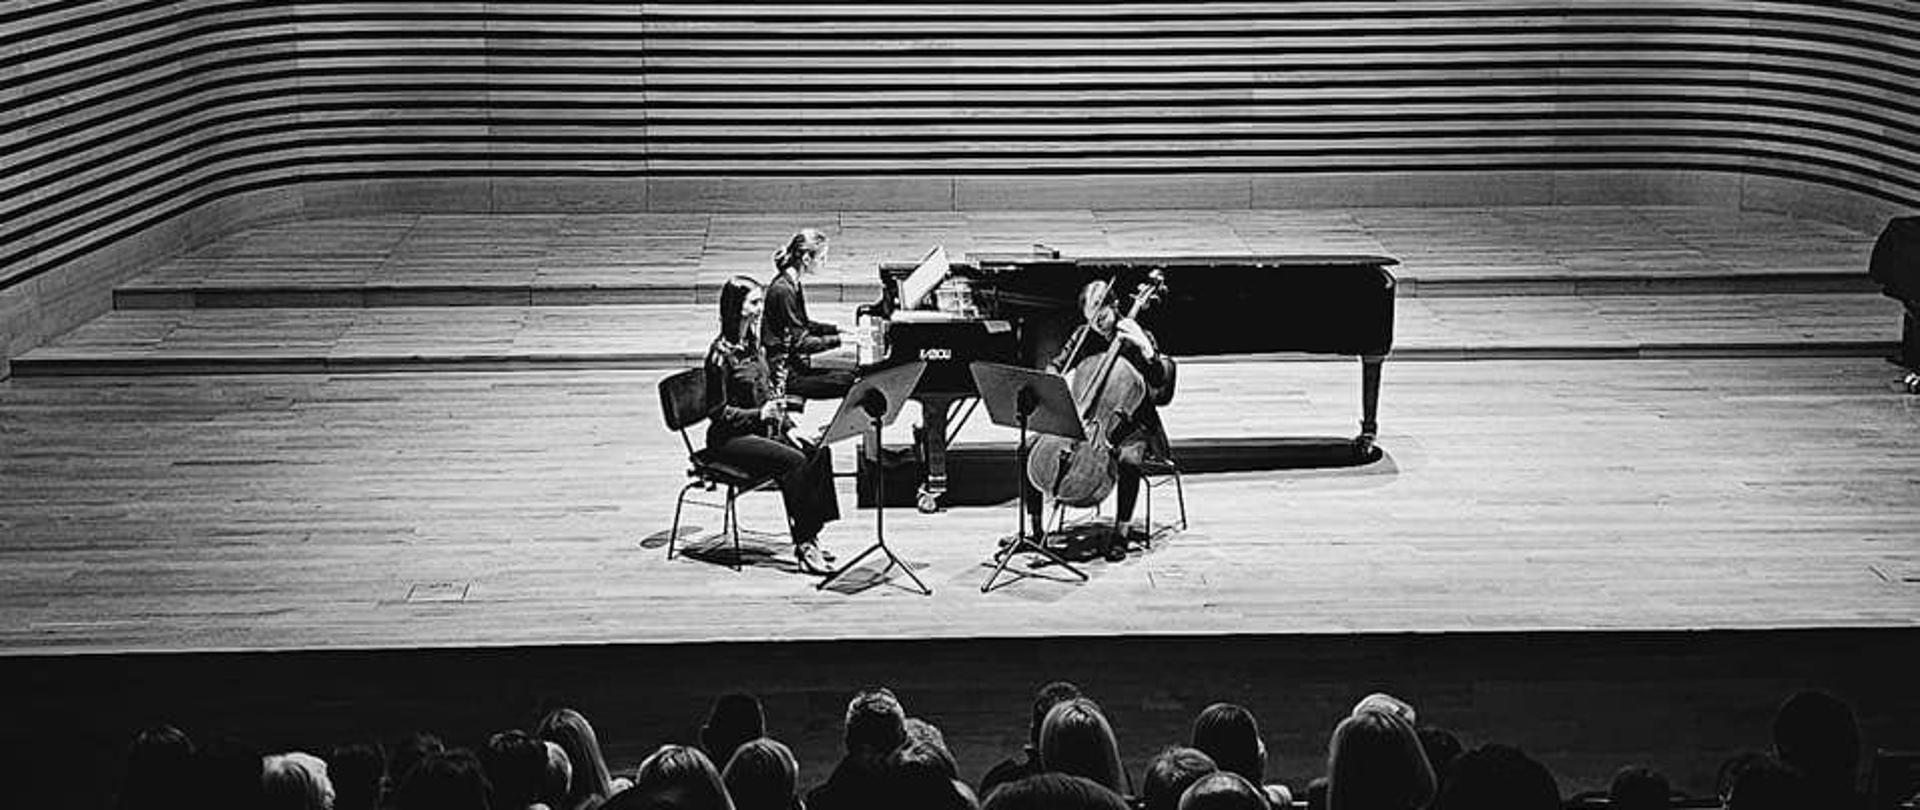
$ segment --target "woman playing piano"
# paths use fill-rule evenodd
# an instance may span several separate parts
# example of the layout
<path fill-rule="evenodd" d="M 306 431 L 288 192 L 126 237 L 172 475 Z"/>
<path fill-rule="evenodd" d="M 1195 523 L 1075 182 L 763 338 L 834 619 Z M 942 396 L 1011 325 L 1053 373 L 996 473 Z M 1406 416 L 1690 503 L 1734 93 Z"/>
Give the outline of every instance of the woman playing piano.
<path fill-rule="evenodd" d="M 824 266 L 828 247 L 826 235 L 810 227 L 797 232 L 783 248 L 773 253 L 776 275 L 767 287 L 761 337 L 770 364 L 775 392 L 810 399 L 837 399 L 845 396 L 853 381 L 852 371 L 813 368 L 810 357 L 840 347 L 841 341 L 838 328 L 832 324 L 813 321 L 808 314 L 801 276 L 814 274 Z"/>
<path fill-rule="evenodd" d="M 732 465 L 753 474 L 776 473 L 793 535 L 797 565 L 807 573 L 828 574 L 831 558 L 821 550 L 816 539 L 824 524 L 839 518 L 830 454 L 826 447 L 805 443 L 788 435 L 787 401 L 775 395 L 758 333 L 765 296 L 757 281 L 738 275 L 725 283 L 719 297 L 720 332 L 713 342 L 704 362 L 710 412 L 706 447 L 714 460 Z"/>
<path fill-rule="evenodd" d="M 1129 525 L 1142 480 L 1141 466 L 1146 459 L 1166 459 L 1170 454 L 1169 443 L 1156 406 L 1172 401 L 1176 370 L 1172 359 L 1159 352 L 1152 335 L 1133 319 L 1121 317 L 1118 308 L 1108 295 L 1108 281 L 1094 280 L 1083 288 L 1078 300 L 1085 321 L 1047 367 L 1062 374 L 1089 357 L 1097 359 L 1117 340 L 1120 344 L 1120 356 L 1138 371 L 1150 390 L 1134 413 L 1122 420 L 1111 443 L 1117 454 L 1115 529 L 1104 550 L 1109 560 L 1124 558 L 1129 541 L 1145 535 Z M 1036 536 L 1044 535 L 1040 494 L 1024 476 L 1021 484 L 1028 489 L 1027 507 Z"/>

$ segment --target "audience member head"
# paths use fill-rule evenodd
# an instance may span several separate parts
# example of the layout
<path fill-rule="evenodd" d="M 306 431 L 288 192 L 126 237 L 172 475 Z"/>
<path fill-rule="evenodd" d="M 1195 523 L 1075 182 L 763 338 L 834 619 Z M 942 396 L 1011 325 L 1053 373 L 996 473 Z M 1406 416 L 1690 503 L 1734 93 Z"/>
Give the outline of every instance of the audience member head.
<path fill-rule="evenodd" d="M 267 756 L 262 763 L 262 809 L 267 810 L 332 810 L 335 797 L 333 788 L 327 773 L 327 764 L 319 758 L 303 751 Z"/>
<path fill-rule="evenodd" d="M 1029 744 L 1032 751 L 1038 752 L 1041 726 L 1047 714 L 1054 706 L 1072 699 L 1082 697 L 1082 693 L 1076 685 L 1067 681 L 1054 681 L 1044 685 L 1036 692 L 1032 707 L 1029 729 Z"/>
<path fill-rule="evenodd" d="M 773 262 L 777 270 L 796 274 L 815 271 L 823 265 L 828 251 L 828 241 L 825 234 L 815 228 L 804 228 L 793 235 L 784 247 L 774 252 Z"/>
<path fill-rule="evenodd" d="M 1178 746 L 1173 746 L 1162 750 L 1148 762 L 1143 778 L 1139 796 L 1142 810 L 1176 810 L 1184 791 L 1203 776 L 1219 770 L 1215 761 L 1200 749 Z"/>
<path fill-rule="evenodd" d="M 536 739 L 517 729 L 493 734 L 478 754 L 491 787 L 490 804 L 495 810 L 521 810 L 540 801 L 548 760 L 545 741 Z"/>
<path fill-rule="evenodd" d="M 906 739 L 902 747 L 918 745 L 925 747 L 927 753 L 938 757 L 951 778 L 958 779 L 958 764 L 947 745 L 943 734 L 938 727 L 921 718 L 909 717 L 905 722 Z"/>
<path fill-rule="evenodd" d="M 912 739 L 888 755 L 882 770 L 886 793 L 899 807 L 932 810 L 963 810 L 977 806 L 971 792 L 958 782 L 955 762 L 945 747 L 925 737 Z"/>
<path fill-rule="evenodd" d="M 570 807 L 577 806 L 590 797 L 606 797 L 612 794 L 612 778 L 593 728 L 582 714 L 570 708 L 561 708 L 548 713 L 537 726 L 535 733 L 541 739 L 557 743 L 565 750 L 572 769 L 571 783 L 566 803 Z"/>
<path fill-rule="evenodd" d="M 135 737 L 128 751 L 119 800 L 120 810 L 168 810 L 199 804 L 199 797 L 191 795 L 192 771 L 195 766 L 195 750 L 191 739 L 181 730 L 171 726 L 162 725 L 140 731 Z"/>
<path fill-rule="evenodd" d="M 733 810 L 733 805 L 717 769 L 704 753 L 691 746 L 668 744 L 660 747 L 640 764 L 632 787 L 618 793 L 602 806 L 604 810 Z"/>
<path fill-rule="evenodd" d="M 906 717 L 901 704 L 891 691 L 883 687 L 864 690 L 855 695 L 848 704 L 844 722 L 844 746 L 848 755 L 869 757 L 877 761 L 906 741 Z"/>
<path fill-rule="evenodd" d="M 473 753 L 465 749 L 453 749 L 430 754 L 421 759 L 402 779 L 393 793 L 393 807 L 397 810 L 490 810 L 489 797 L 491 790 L 480 762 Z"/>
<path fill-rule="evenodd" d="M 1725 800 L 1726 810 L 1803 810 L 1814 807 L 1828 808 L 1829 804 L 1819 801 L 1803 775 L 1791 767 L 1772 758 L 1766 758 L 1750 762 L 1734 776 Z"/>
<path fill-rule="evenodd" d="M 1412 726 L 1402 715 L 1388 711 L 1362 710 L 1344 719 L 1335 728 L 1330 741 L 1328 759 L 1328 807 L 1332 810 L 1404 810 L 1423 807 L 1430 803 L 1436 794 L 1436 780 Z"/>
<path fill-rule="evenodd" d="M 564 747 L 550 740 L 542 740 L 546 755 L 541 787 L 540 801 L 556 810 L 566 810 L 562 807 L 569 793 L 572 780 L 572 769 L 571 762 Z"/>
<path fill-rule="evenodd" d="M 1001 785 L 989 795 L 982 806 L 984 810 L 1130 810 L 1122 794 L 1083 777 L 1050 772 L 1028 777 Z"/>
<path fill-rule="evenodd" d="M 387 769 L 387 788 L 389 792 L 396 790 L 413 768 L 428 756 L 444 752 L 446 747 L 437 736 L 424 732 L 414 732 L 397 743 L 391 751 Z"/>
<path fill-rule="evenodd" d="M 726 763 L 739 745 L 766 736 L 764 709 L 758 698 L 748 693 L 731 693 L 720 696 L 714 703 L 699 732 L 701 749 L 716 763 Z"/>
<path fill-rule="evenodd" d="M 746 342 L 759 329 L 759 318 L 764 294 L 760 284 L 753 279 L 745 276 L 734 276 L 723 283 L 718 300 L 721 338 L 734 343 Z"/>
<path fill-rule="evenodd" d="M 1515 747 L 1499 744 L 1487 744 L 1464 753 L 1453 762 L 1441 804 L 1445 808 L 1484 810 L 1558 810 L 1561 799 L 1555 778 L 1543 765 Z"/>
<path fill-rule="evenodd" d="M 1796 693 L 1783 702 L 1775 716 L 1772 729 L 1774 754 L 1781 762 L 1800 771 L 1819 791 L 1852 790 L 1859 758 L 1860 737 L 1853 712 L 1844 701 L 1826 692 L 1809 690 Z"/>
<path fill-rule="evenodd" d="M 1099 708 L 1092 700 L 1083 697 L 1071 699 L 1052 708 L 1042 722 L 1040 745 L 1040 762 L 1045 771 L 1062 773 L 1085 777 L 1117 793 L 1124 793 L 1126 789 L 1115 733 Z"/>
<path fill-rule="evenodd" d="M 1608 807 L 1614 810 L 1664 810 L 1669 806 L 1671 789 L 1667 777 L 1645 766 L 1626 766 L 1617 771 L 1610 784 L 1608 792 Z"/>
<path fill-rule="evenodd" d="M 737 810 L 793 810 L 798 807 L 798 763 L 790 749 L 776 740 L 759 738 L 737 746 L 723 773 L 723 782 Z"/>
<path fill-rule="evenodd" d="M 1412 705 L 1389 694 L 1381 692 L 1376 692 L 1363 697 L 1353 708 L 1349 714 L 1358 714 L 1364 711 L 1382 711 L 1400 716 L 1410 726 L 1418 726 L 1417 715 Z"/>
<path fill-rule="evenodd" d="M 1439 727 L 1429 725 L 1416 728 L 1416 736 L 1435 776 L 1437 785 L 1444 785 L 1447 769 L 1463 750 L 1460 740 L 1451 732 Z"/>
<path fill-rule="evenodd" d="M 236 740 L 221 738 L 197 750 L 200 801 L 195 805 L 213 810 L 256 810 L 261 803 L 263 780 L 263 758 L 258 750 Z"/>
<path fill-rule="evenodd" d="M 1254 717 L 1250 711 L 1238 705 L 1227 703 L 1215 703 L 1202 710 L 1193 722 L 1191 743 L 1193 747 L 1208 754 L 1221 770 L 1237 774 L 1258 785 L 1264 778 L 1266 749 Z"/>
<path fill-rule="evenodd" d="M 381 805 L 385 775 L 385 754 L 377 743 L 356 743 L 335 748 L 328 757 L 329 775 L 335 790 L 334 810 L 373 810 Z"/>
<path fill-rule="evenodd" d="M 1268 803 L 1262 790 L 1237 773 L 1222 770 L 1201 777 L 1182 794 L 1178 804 L 1178 810 L 1268 810 Z"/>

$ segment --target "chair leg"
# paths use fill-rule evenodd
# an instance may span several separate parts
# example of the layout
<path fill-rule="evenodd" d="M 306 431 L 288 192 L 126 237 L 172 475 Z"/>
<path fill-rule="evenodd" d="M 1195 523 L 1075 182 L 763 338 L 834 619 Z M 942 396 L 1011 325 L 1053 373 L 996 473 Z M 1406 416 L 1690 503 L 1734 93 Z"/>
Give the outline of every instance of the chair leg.
<path fill-rule="evenodd" d="M 1184 499 L 1184 492 L 1180 470 L 1175 466 L 1173 476 L 1176 493 L 1181 528 L 1184 532 L 1188 527 L 1188 522 Z"/>
<path fill-rule="evenodd" d="M 699 484 L 698 480 L 689 483 L 682 488 L 676 500 L 676 507 L 672 527 L 670 531 L 669 546 L 667 557 L 670 561 L 674 556 L 678 530 L 685 501 L 686 494 Z"/>
<path fill-rule="evenodd" d="M 742 571 L 740 535 L 740 527 L 735 505 L 738 492 L 730 485 L 727 489 L 726 509 L 733 547 L 732 568 L 736 571 Z"/>

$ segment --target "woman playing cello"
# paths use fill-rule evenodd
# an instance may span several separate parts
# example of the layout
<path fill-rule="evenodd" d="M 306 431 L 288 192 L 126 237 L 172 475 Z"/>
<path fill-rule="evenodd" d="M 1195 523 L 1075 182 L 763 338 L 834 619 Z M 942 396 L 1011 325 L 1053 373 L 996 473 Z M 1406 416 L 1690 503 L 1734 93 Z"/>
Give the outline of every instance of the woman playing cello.
<path fill-rule="evenodd" d="M 1114 530 L 1105 546 L 1105 556 L 1112 561 L 1124 558 L 1129 541 L 1144 536 L 1146 530 L 1135 530 L 1130 523 L 1142 479 L 1141 466 L 1146 459 L 1168 457 L 1169 445 L 1157 407 L 1172 400 L 1176 366 L 1170 358 L 1159 352 L 1151 334 L 1132 318 L 1122 316 L 1109 295 L 1110 283 L 1096 279 L 1084 286 L 1079 297 L 1080 309 L 1085 321 L 1047 368 L 1063 374 L 1083 363 L 1098 362 L 1117 342 L 1119 362 L 1129 365 L 1146 384 L 1147 394 L 1130 413 L 1123 414 L 1108 435 L 1114 454 L 1117 499 Z M 1028 476 L 1021 481 L 1027 492 L 1028 517 L 1036 536 L 1044 536 L 1041 493 Z"/>

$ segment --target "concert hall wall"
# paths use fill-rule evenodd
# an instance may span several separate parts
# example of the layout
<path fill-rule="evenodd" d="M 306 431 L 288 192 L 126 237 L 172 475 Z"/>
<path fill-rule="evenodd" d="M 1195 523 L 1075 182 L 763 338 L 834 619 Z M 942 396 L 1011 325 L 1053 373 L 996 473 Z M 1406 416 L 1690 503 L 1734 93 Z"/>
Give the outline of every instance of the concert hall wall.
<path fill-rule="evenodd" d="M 1665 2 L 1546 0 L 1211 3 L 1037 2 L 999 3 L 332 2 L 27 0 L 0 5 L 0 351 L 5 358 L 106 308 L 111 285 L 168 254 L 265 220 L 405 211 L 960 209 L 1027 207 L 1281 207 L 1456 204 L 1681 203 L 1789 211 L 1876 229 L 1887 215 L 1920 207 L 1920 9 L 1903 0 Z"/>

